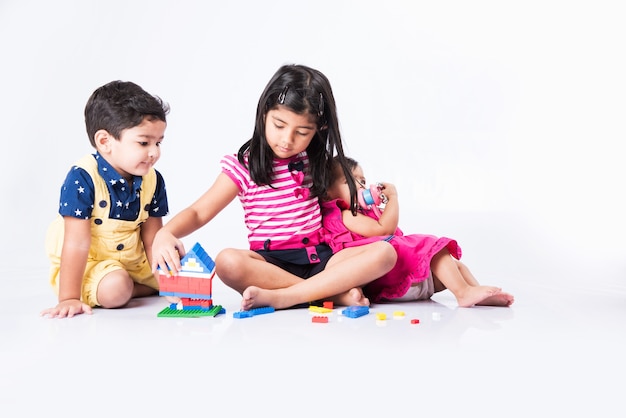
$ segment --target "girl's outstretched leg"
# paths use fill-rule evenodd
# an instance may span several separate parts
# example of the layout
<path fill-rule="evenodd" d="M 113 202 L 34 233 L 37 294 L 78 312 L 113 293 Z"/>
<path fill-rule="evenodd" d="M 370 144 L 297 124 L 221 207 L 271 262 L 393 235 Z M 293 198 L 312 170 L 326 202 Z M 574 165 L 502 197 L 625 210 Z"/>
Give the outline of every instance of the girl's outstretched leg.
<path fill-rule="evenodd" d="M 456 264 L 459 271 L 463 277 L 467 284 L 471 285 L 472 286 L 478 286 L 480 285 L 478 281 L 473 275 L 467 266 L 459 260 L 453 259 L 453 260 Z"/>
<path fill-rule="evenodd" d="M 515 298 L 510 294 L 502 291 L 494 295 L 486 298 L 480 302 L 475 304 L 481 306 L 498 306 L 507 307 L 513 304 Z"/>
<path fill-rule="evenodd" d="M 487 306 L 511 306 L 516 299 L 510 294 L 502 291 L 496 295 L 491 296 L 476 304 L 476 305 Z M 461 274 L 467 283 L 471 286 L 480 286 L 480 285 L 472 273 L 466 265 L 462 263 L 458 260 L 454 260 Z"/>
<path fill-rule="evenodd" d="M 514 301 L 514 296 L 502 291 L 497 294 L 493 296 L 489 297 L 478 303 L 475 305 L 488 306 L 510 306 Z M 467 283 L 471 286 L 480 286 L 479 282 L 475 278 L 467 266 L 458 260 L 454 260 L 461 274 Z"/>
<path fill-rule="evenodd" d="M 434 256 L 431 262 L 431 268 L 434 276 L 443 286 L 451 291 L 454 295 L 460 307 L 470 307 L 479 304 L 493 302 L 493 297 L 501 293 L 501 289 L 493 286 L 471 285 L 465 278 L 455 260 L 451 256 L 447 250 L 443 250 Z M 440 286 L 436 286 L 436 290 L 442 290 Z M 470 277 L 474 280 L 470 273 Z"/>

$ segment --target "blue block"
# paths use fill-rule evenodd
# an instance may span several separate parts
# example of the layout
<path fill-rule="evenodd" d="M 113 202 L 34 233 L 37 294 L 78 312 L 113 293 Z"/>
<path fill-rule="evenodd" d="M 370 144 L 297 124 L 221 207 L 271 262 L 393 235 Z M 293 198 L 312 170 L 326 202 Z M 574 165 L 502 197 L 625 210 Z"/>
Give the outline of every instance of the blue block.
<path fill-rule="evenodd" d="M 246 311 L 242 311 L 234 312 L 233 315 L 234 318 L 245 318 L 252 317 L 252 316 L 264 314 L 271 313 L 275 312 L 275 309 L 273 307 L 269 306 L 270 307 L 262 307 L 253 309 Z"/>
<path fill-rule="evenodd" d="M 342 311 L 342 315 L 352 318 L 357 318 L 361 316 L 367 315 L 369 312 L 369 307 L 367 306 L 350 306 L 346 308 Z"/>

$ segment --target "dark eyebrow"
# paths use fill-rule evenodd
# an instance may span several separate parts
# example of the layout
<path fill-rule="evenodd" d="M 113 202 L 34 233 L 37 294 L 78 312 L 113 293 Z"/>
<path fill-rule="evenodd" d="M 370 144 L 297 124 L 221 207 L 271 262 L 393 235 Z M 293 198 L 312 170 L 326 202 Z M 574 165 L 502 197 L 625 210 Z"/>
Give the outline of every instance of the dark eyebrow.
<path fill-rule="evenodd" d="M 298 126 L 295 128 L 300 129 L 305 129 L 314 130 L 315 128 L 314 126 L 308 125 L 301 125 L 303 126 Z M 272 119 L 284 124 L 288 124 L 285 121 L 273 115 L 271 115 Z"/>
<path fill-rule="evenodd" d="M 164 135 L 158 138 L 154 136 L 145 134 L 139 134 L 138 137 L 150 139 L 162 140 L 164 139 Z"/>

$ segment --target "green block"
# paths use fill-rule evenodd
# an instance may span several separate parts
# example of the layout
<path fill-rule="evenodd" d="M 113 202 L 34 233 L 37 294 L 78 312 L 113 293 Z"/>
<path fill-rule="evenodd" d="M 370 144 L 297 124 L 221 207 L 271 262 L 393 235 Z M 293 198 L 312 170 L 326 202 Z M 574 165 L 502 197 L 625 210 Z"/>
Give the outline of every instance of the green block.
<path fill-rule="evenodd" d="M 222 305 L 213 305 L 210 310 L 200 309 L 184 309 L 180 310 L 167 307 L 157 314 L 158 317 L 180 317 L 195 318 L 209 316 L 214 317 L 218 315 L 222 309 Z"/>

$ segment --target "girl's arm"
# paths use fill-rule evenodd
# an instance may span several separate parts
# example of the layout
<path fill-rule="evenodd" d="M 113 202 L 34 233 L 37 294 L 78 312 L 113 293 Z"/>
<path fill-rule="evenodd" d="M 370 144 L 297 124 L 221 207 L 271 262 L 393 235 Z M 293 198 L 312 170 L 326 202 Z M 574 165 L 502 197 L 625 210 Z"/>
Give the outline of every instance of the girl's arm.
<path fill-rule="evenodd" d="M 399 205 L 397 191 L 394 185 L 390 183 L 383 183 L 383 189 L 388 201 L 379 219 L 375 219 L 363 214 L 359 213 L 355 216 L 348 210 L 342 212 L 342 218 L 345 226 L 351 231 L 366 237 L 390 235 L 395 233 L 398 227 L 399 217 Z"/>
<path fill-rule="evenodd" d="M 165 271 L 170 270 L 179 271 L 181 268 L 180 259 L 186 254 L 183 243 L 180 239 L 194 232 L 209 222 L 237 196 L 239 190 L 236 184 L 224 173 L 220 173 L 211 187 L 194 203 L 180 212 L 169 221 L 155 235 L 152 246 L 152 267 L 155 274 L 159 266 Z"/>
<path fill-rule="evenodd" d="M 81 293 L 83 277 L 86 265 L 91 242 L 91 225 L 90 220 L 75 218 L 67 215 L 64 219 L 64 237 L 62 247 L 60 266 L 58 302 L 57 306 L 43 311 L 42 315 L 56 316 L 61 317 L 71 317 L 77 314 L 84 313 L 92 313 L 92 309 L 88 305 L 81 302 Z"/>

